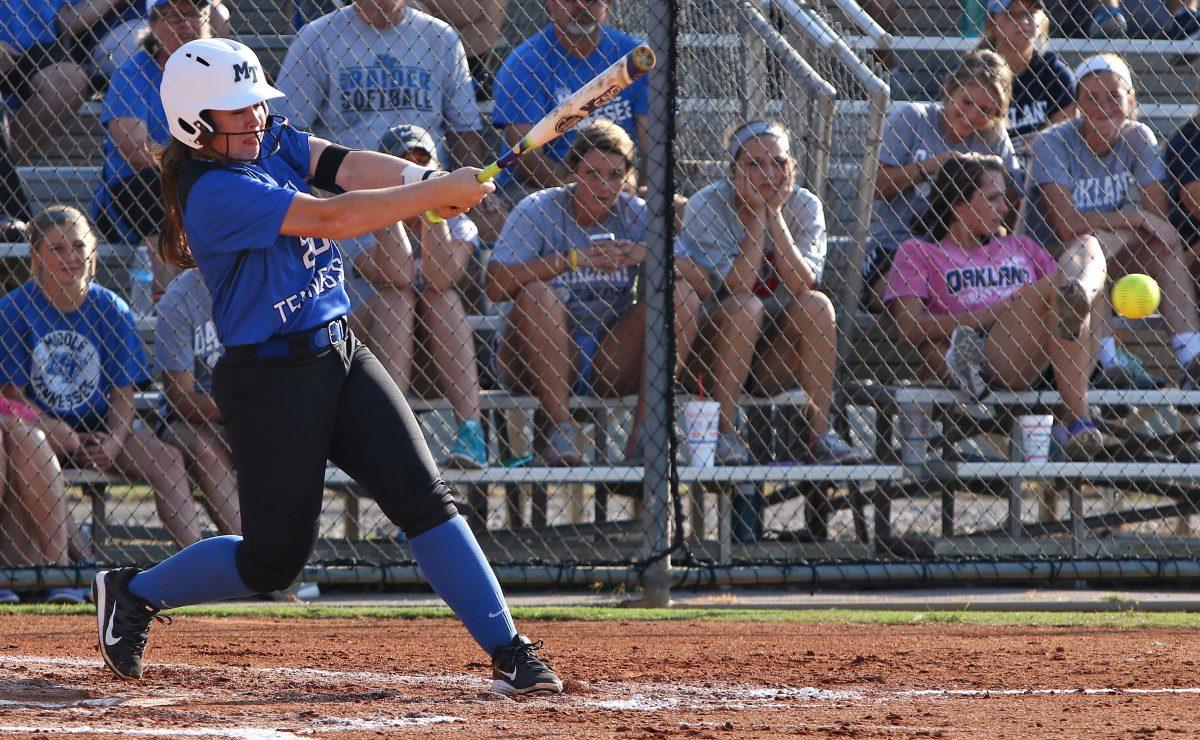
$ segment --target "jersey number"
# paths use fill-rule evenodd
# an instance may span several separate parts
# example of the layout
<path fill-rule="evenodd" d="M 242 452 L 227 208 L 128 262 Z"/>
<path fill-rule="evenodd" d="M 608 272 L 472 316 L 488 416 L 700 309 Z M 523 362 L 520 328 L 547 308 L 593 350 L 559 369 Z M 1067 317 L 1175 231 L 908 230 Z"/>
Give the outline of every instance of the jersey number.
<path fill-rule="evenodd" d="M 303 261 L 306 267 L 311 269 L 316 267 L 316 256 L 330 250 L 331 244 L 329 240 L 324 238 L 316 239 L 306 237 L 301 239 L 302 243 L 306 246 L 306 250 L 303 255 Z M 319 240 L 320 246 L 316 245 Z"/>

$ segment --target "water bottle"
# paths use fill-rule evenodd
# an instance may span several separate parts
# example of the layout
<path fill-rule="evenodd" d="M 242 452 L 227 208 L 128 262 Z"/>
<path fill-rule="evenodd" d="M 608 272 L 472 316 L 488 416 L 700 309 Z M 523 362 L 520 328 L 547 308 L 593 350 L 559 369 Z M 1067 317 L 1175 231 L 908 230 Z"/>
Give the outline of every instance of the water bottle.
<path fill-rule="evenodd" d="M 142 244 L 135 249 L 131 270 L 130 305 L 134 315 L 138 318 L 149 317 L 153 311 L 153 269 L 148 247 Z"/>
<path fill-rule="evenodd" d="M 901 462 L 907 466 L 923 466 L 929 457 L 929 447 L 934 435 L 934 424 L 931 413 L 932 409 L 928 404 L 906 401 L 898 403 L 898 422 L 901 447 Z"/>

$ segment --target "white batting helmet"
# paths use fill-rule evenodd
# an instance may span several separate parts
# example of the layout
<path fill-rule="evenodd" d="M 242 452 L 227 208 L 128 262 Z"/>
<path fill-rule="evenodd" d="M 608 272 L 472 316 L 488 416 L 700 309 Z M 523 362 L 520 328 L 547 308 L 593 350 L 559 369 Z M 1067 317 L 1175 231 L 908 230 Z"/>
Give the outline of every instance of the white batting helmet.
<path fill-rule="evenodd" d="M 265 73 L 255 53 L 245 45 L 229 39 L 198 39 L 186 43 L 172 54 L 165 65 L 160 93 L 170 132 L 175 138 L 193 148 L 201 148 L 200 137 L 205 132 L 214 133 L 211 126 L 200 117 L 203 110 L 236 110 L 285 95 L 266 82 Z"/>

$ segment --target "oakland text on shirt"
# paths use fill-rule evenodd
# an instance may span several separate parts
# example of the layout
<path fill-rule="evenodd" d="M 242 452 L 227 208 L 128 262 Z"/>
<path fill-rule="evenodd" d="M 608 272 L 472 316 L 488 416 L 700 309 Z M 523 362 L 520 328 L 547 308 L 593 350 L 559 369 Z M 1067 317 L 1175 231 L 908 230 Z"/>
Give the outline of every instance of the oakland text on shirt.
<path fill-rule="evenodd" d="M 1036 129 L 1041 127 L 1050 120 L 1047 113 L 1050 102 L 1042 99 L 1021 105 L 1014 105 L 1009 108 L 1009 130 L 1023 130 L 1028 127 Z"/>
<path fill-rule="evenodd" d="M 222 347 L 218 337 L 215 324 L 211 318 L 195 326 L 192 339 L 192 349 L 194 357 L 210 369 L 215 366 L 222 353 Z"/>
<path fill-rule="evenodd" d="M 89 338 L 71 330 L 57 330 L 49 332 L 40 338 L 33 349 L 30 381 L 36 396 L 49 409 L 64 413 L 74 412 L 90 403 L 100 387 L 101 373 L 101 358 L 97 348 Z"/>
<path fill-rule="evenodd" d="M 558 287 L 566 290 L 574 300 L 583 303 L 598 301 L 611 303 L 628 291 L 631 287 L 637 269 L 634 265 L 608 272 L 604 272 L 591 268 L 582 268 L 561 274 L 554 280 Z"/>
<path fill-rule="evenodd" d="M 375 64 L 345 67 L 337 71 L 338 85 L 342 100 L 341 111 L 378 111 L 408 109 L 406 110 L 433 111 L 432 75 L 426 68 L 402 65 L 398 58 L 388 55 L 378 55 Z"/>
<path fill-rule="evenodd" d="M 970 267 L 958 268 L 947 271 L 944 276 L 947 292 L 951 295 L 956 295 L 965 290 L 975 291 L 981 294 L 985 292 L 994 292 L 1006 295 L 1012 292 L 1010 288 L 1024 286 L 1032 281 L 1032 273 L 1028 268 L 1014 260 L 1004 264 L 979 267 Z"/>
<path fill-rule="evenodd" d="M 1080 177 L 1075 179 L 1072 185 L 1072 198 L 1076 209 L 1081 211 L 1094 210 L 1108 210 L 1122 207 L 1127 202 L 1129 189 L 1134 177 L 1127 173 L 1109 174 L 1102 177 Z"/>

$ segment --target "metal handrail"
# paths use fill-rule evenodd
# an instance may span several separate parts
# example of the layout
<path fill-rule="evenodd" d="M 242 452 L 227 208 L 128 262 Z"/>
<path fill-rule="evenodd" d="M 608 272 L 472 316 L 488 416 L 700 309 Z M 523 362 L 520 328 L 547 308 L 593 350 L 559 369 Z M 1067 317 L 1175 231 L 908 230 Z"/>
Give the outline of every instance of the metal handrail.
<path fill-rule="evenodd" d="M 793 80 L 801 84 L 808 96 L 814 100 L 817 114 L 811 124 L 817 146 L 805 152 L 810 161 L 805 173 L 805 185 L 816 194 L 823 194 L 829 154 L 832 142 L 832 125 L 837 94 L 836 88 L 826 80 L 795 50 L 751 0 L 742 0 L 740 8 L 749 28 L 783 64 Z"/>

